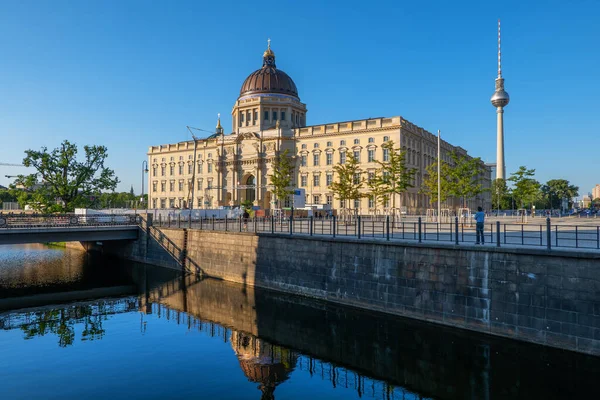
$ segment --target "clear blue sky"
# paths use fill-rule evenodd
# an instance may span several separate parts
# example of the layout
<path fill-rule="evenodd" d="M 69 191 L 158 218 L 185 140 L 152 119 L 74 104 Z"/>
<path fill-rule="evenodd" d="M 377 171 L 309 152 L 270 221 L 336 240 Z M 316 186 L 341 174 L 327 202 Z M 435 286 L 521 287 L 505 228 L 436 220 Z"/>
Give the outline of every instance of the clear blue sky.
<path fill-rule="evenodd" d="M 140 189 L 141 165 L 149 146 L 190 139 L 185 125 L 214 130 L 217 112 L 223 115 L 226 128 L 231 126 L 230 113 L 245 77 L 261 65 L 261 57 L 270 36 L 279 67 L 293 78 L 308 109 L 308 125 L 378 116 L 400 115 L 432 132 L 441 129 L 444 138 L 486 161 L 495 162 L 495 110 L 490 103 L 496 76 L 496 20 L 502 18 L 503 72 L 511 101 L 505 111 L 506 160 L 508 173 L 523 165 L 536 169 L 536 179 L 565 178 L 580 186 L 580 193 L 587 194 L 600 179 L 600 138 L 597 121 L 600 86 L 600 2 L 591 0 L 559 1 L 450 2 L 446 1 L 279 1 L 275 2 L 141 1 L 0 1 L 0 162 L 21 162 L 24 149 L 57 146 L 64 138 L 82 144 L 104 144 L 110 149 L 108 163 L 121 179 L 120 190 Z M 0 167 L 0 184 L 9 184 L 4 175 L 27 171 L 21 168 Z"/>

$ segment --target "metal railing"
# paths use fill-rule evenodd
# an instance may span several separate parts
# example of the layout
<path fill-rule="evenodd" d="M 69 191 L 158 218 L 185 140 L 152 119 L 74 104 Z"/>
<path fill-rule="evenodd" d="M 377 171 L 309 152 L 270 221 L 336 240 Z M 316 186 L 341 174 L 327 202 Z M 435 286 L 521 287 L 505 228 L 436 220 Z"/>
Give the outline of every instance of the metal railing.
<path fill-rule="evenodd" d="M 0 230 L 5 229 L 28 229 L 51 228 L 63 228 L 88 226 L 92 227 L 111 226 L 138 225 L 139 221 L 139 216 L 134 214 L 106 214 L 86 215 L 64 214 L 0 214 Z"/>
<path fill-rule="evenodd" d="M 381 219 L 364 219 L 360 217 L 341 219 L 336 217 L 326 218 L 235 218 L 194 218 L 188 215 L 187 217 L 178 216 L 173 218 L 169 216 L 165 219 L 161 217 L 154 221 L 155 225 L 162 227 L 183 228 L 216 231 L 266 233 L 288 235 L 302 235 L 326 237 L 352 237 L 360 239 L 403 240 L 421 242 L 447 242 L 457 244 L 476 244 L 476 223 L 462 223 L 456 216 L 453 222 L 439 223 L 423 222 L 420 217 L 416 222 L 404 221 L 388 217 Z M 499 247 L 508 246 L 525 246 L 544 247 L 549 250 L 553 248 L 576 248 L 600 250 L 600 226 L 568 225 L 552 225 L 550 219 L 546 219 L 546 225 L 530 225 L 495 222 L 484 224 L 483 239 L 485 244 Z"/>

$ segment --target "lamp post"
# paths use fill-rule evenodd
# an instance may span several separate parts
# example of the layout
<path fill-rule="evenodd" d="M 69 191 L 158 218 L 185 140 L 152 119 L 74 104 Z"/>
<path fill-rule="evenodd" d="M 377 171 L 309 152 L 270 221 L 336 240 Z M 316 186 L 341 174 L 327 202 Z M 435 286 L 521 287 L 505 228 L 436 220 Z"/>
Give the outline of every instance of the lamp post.
<path fill-rule="evenodd" d="M 144 160 L 142 163 L 141 182 L 141 202 L 143 206 L 144 200 L 144 187 L 145 173 L 148 173 L 148 165 L 147 160 Z"/>

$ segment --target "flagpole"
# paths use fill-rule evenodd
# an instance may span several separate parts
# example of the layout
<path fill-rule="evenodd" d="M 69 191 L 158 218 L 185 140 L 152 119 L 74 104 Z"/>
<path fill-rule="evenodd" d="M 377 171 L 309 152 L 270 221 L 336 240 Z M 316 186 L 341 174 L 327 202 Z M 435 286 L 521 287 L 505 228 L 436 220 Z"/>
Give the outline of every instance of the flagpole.
<path fill-rule="evenodd" d="M 438 130 L 437 143 L 437 153 L 438 157 L 437 168 L 437 176 L 438 174 L 437 181 L 437 219 L 438 225 L 441 221 L 441 161 L 440 130 Z"/>

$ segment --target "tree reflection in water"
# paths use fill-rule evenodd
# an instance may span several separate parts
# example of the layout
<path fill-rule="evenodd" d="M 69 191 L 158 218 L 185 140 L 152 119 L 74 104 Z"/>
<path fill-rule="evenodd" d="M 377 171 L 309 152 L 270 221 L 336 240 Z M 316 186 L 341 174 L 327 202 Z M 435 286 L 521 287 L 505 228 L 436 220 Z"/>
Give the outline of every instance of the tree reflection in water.
<path fill-rule="evenodd" d="M 102 322 L 108 320 L 110 315 L 137 310 L 139 302 L 135 297 L 127 299 L 103 300 L 92 303 L 82 303 L 67 305 L 60 308 L 43 309 L 27 312 L 16 313 L 0 316 L 0 329 L 14 329 L 18 327 L 24 334 L 24 339 L 29 340 L 50 334 L 58 336 L 58 345 L 63 348 L 73 345 L 76 340 L 76 325 L 83 325 L 81 333 L 81 341 L 101 340 L 106 333 Z"/>

